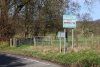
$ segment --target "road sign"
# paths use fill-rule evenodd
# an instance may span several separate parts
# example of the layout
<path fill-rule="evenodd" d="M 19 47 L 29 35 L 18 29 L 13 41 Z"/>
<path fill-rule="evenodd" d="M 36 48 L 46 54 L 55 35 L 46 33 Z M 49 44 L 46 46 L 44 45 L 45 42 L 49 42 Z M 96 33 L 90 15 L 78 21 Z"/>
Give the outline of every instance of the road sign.
<path fill-rule="evenodd" d="M 63 32 L 58 32 L 58 35 L 56 35 L 60 38 L 61 37 L 65 37 L 65 33 Z"/>
<path fill-rule="evenodd" d="M 76 23 L 77 19 L 75 15 L 63 15 L 63 28 L 76 28 Z"/>

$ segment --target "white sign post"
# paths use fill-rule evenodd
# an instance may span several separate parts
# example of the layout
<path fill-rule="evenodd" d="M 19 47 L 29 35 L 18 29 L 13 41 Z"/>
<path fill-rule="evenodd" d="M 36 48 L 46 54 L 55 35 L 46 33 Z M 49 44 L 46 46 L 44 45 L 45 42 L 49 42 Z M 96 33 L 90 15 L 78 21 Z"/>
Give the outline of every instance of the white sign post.
<path fill-rule="evenodd" d="M 65 33 L 63 32 L 58 32 L 58 36 L 60 44 L 60 54 L 62 51 L 62 38 L 65 38 Z M 64 41 L 64 43 L 65 43 L 65 42 Z M 65 50 L 64 51 L 65 53 Z"/>
<path fill-rule="evenodd" d="M 74 29 L 72 29 L 72 48 L 74 48 Z"/>
<path fill-rule="evenodd" d="M 64 39 L 64 55 L 66 52 L 66 29 L 64 29 L 65 36 Z"/>
<path fill-rule="evenodd" d="M 72 30 L 72 49 L 74 46 L 74 30 L 72 29 L 76 28 L 76 23 L 77 19 L 76 16 L 72 15 L 63 15 L 63 25 L 64 31 L 66 34 L 66 30 L 65 32 L 66 28 L 71 28 Z M 66 44 L 66 38 L 64 38 L 64 52 L 65 54 Z"/>

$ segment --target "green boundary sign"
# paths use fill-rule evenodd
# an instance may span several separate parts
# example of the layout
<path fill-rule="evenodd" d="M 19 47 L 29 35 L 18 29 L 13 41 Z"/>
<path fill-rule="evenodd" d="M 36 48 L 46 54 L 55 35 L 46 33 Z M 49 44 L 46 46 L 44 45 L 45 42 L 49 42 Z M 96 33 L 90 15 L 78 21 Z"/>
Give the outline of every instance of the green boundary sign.
<path fill-rule="evenodd" d="M 77 18 L 75 15 L 63 15 L 63 28 L 76 28 L 76 24 Z"/>

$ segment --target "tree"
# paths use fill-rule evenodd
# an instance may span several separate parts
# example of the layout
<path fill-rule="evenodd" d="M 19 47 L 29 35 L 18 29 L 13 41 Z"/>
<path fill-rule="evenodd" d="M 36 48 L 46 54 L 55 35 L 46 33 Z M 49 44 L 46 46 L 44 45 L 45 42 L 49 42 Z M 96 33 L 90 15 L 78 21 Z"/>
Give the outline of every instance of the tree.
<path fill-rule="evenodd" d="M 38 34 L 45 35 L 48 31 L 49 29 L 49 31 L 52 30 L 53 32 L 52 28 L 55 28 L 57 24 L 57 23 L 53 22 L 56 20 L 58 21 L 63 19 L 60 17 L 62 17 L 65 6 L 65 0 L 32 0 L 25 2 L 22 1 L 21 4 L 19 4 L 20 0 L 18 1 L 16 1 L 16 3 L 18 7 L 21 6 L 19 9 L 17 8 L 15 8 L 19 10 L 17 11 L 16 9 L 13 16 L 14 17 L 18 17 L 24 20 L 22 21 L 24 22 L 21 22 L 22 25 L 25 29 L 28 36 L 28 33 L 33 32 L 35 33 L 32 33 L 36 36 L 40 35 Z M 59 25 L 58 26 L 56 29 L 58 29 L 58 28 L 60 24 L 58 23 Z"/>
<path fill-rule="evenodd" d="M 79 7 L 78 3 L 75 3 L 69 0 L 0 0 L 1 8 L 0 7 L 1 13 L 1 17 L 2 21 L 1 19 L 2 24 L 1 25 L 5 24 L 7 26 L 3 26 L 5 27 L 11 25 L 10 27 L 11 27 L 10 29 L 14 30 L 17 35 L 18 31 L 20 33 L 24 33 L 25 35 L 26 38 L 29 34 L 36 36 L 40 35 L 44 35 L 48 32 L 57 32 L 62 29 L 62 17 L 65 12 L 66 12 L 66 8 L 69 8 L 70 6 L 70 10 L 74 13 L 76 12 L 75 9 L 76 11 Z M 20 31 L 19 29 L 20 26 Z M 4 27 L 3 29 L 5 29 Z"/>
<path fill-rule="evenodd" d="M 9 24 L 9 20 L 8 22 L 9 17 L 8 13 L 9 11 L 8 7 L 9 1 L 7 0 L 0 0 L 1 9 L 0 7 L 1 11 L 0 16 L 0 31 L 1 37 L 8 37 L 9 38 L 13 36 L 14 32 L 11 26 L 13 25 Z"/>

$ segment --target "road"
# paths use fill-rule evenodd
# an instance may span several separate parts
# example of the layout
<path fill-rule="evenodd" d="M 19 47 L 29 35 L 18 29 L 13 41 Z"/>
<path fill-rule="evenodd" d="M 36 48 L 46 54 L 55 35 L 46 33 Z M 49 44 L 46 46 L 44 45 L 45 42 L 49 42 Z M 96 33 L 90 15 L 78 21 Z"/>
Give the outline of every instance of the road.
<path fill-rule="evenodd" d="M 0 54 L 0 67 L 63 67 L 59 65 L 58 65 L 48 62 L 42 61 L 38 61 L 31 58 L 27 58 L 20 56 L 13 55 L 9 54 Z"/>

